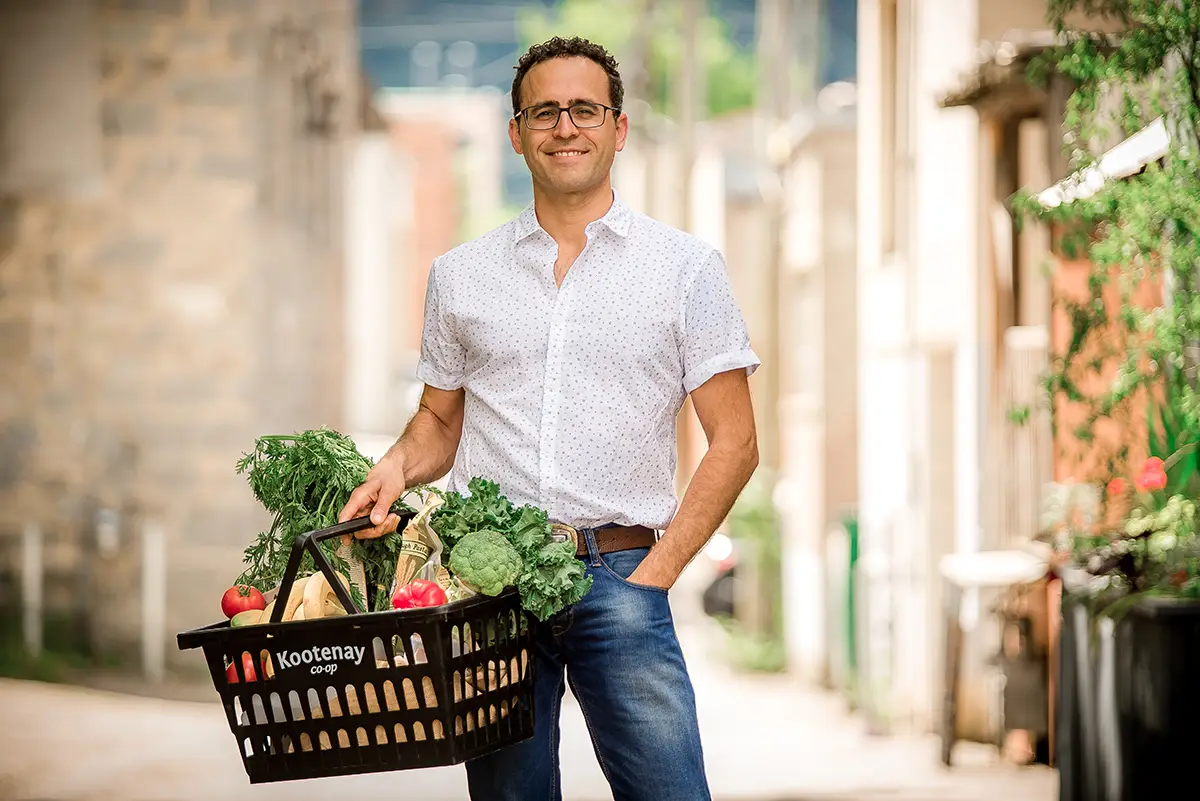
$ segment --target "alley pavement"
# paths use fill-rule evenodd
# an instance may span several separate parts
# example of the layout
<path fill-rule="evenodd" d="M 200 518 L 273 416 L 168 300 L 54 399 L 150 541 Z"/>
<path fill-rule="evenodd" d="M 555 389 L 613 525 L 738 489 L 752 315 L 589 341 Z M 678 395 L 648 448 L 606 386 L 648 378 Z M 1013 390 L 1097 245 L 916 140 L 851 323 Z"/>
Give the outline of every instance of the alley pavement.
<path fill-rule="evenodd" d="M 170 700 L 58 685 L 0 679 L 0 801 L 328 801 L 351 798 L 361 801 L 446 801 L 467 798 L 463 768 L 457 767 L 252 786 L 248 783 L 222 711 L 215 701 Z M 1018 768 L 1000 761 L 993 747 L 960 744 L 952 770 L 941 767 L 934 737 L 874 737 L 836 695 L 803 686 L 784 676 L 747 676 L 734 673 L 712 657 L 711 630 L 696 622 L 680 628 L 697 691 L 709 775 L 715 801 L 754 799 L 765 801 L 1048 801 L 1057 797 L 1056 772 L 1042 767 Z M 594 756 L 581 715 L 568 693 L 562 720 L 563 790 L 567 801 L 598 801 L 612 798 Z"/>

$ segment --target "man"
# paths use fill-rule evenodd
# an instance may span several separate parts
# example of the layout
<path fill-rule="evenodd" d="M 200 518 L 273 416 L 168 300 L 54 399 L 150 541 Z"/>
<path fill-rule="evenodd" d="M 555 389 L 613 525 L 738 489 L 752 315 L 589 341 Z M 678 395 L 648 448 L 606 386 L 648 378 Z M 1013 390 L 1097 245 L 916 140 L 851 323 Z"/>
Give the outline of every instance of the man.
<path fill-rule="evenodd" d="M 634 213 L 613 193 L 609 172 L 628 131 L 616 61 L 601 47 L 584 40 L 555 38 L 531 48 L 519 61 L 512 89 L 511 144 L 530 169 L 535 200 L 517 219 L 434 260 L 428 284 L 418 377 L 426 384 L 419 408 L 401 437 L 348 500 L 341 520 L 370 513 L 375 526 L 358 536 L 378 536 L 395 530 L 398 520 L 387 511 L 406 487 L 450 475 L 449 486 L 462 492 L 473 475 L 493 479 L 515 504 L 532 503 L 578 532 L 578 552 L 595 581 L 588 597 L 538 628 L 534 738 L 467 764 L 470 796 L 477 801 L 523 801 L 561 798 L 557 726 L 565 679 L 582 707 L 601 766 L 617 799 L 696 800 L 709 798 L 692 688 L 674 628 L 667 591 L 721 523 L 758 463 L 748 377 L 758 365 L 720 253 L 686 234 Z M 674 490 L 676 416 L 688 393 L 710 444 L 680 504 Z"/>

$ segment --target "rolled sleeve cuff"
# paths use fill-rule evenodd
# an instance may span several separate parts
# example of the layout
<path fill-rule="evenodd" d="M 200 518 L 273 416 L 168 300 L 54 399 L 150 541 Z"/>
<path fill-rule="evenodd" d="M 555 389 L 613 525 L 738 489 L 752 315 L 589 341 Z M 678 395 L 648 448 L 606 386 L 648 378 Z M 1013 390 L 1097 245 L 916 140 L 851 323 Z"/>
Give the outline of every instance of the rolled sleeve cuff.
<path fill-rule="evenodd" d="M 684 377 L 684 390 L 689 394 L 702 385 L 715 375 L 719 373 L 742 368 L 746 370 L 747 377 L 753 374 L 762 363 L 751 348 L 720 355 L 710 358 L 694 369 Z"/>
<path fill-rule="evenodd" d="M 427 385 L 441 390 L 452 391 L 461 388 L 463 384 L 461 377 L 457 379 L 437 370 L 428 362 L 423 359 L 418 362 L 416 373 L 417 378 Z"/>

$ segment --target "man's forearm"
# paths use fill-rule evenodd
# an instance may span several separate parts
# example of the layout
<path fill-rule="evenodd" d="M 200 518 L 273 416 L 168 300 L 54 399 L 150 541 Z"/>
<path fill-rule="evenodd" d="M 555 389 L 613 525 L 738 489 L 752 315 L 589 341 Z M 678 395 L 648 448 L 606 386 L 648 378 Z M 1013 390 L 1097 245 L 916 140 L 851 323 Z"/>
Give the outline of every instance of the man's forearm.
<path fill-rule="evenodd" d="M 717 445 L 711 446 L 696 469 L 677 512 L 661 538 L 631 579 L 639 582 L 669 587 L 705 544 L 728 514 L 733 504 L 758 465 L 757 448 L 752 444 Z"/>
<path fill-rule="evenodd" d="M 441 420 L 427 407 L 422 406 L 411 418 L 402 435 L 382 458 L 401 464 L 407 486 L 430 483 L 446 475 L 452 466 L 459 439 L 459 432 Z"/>

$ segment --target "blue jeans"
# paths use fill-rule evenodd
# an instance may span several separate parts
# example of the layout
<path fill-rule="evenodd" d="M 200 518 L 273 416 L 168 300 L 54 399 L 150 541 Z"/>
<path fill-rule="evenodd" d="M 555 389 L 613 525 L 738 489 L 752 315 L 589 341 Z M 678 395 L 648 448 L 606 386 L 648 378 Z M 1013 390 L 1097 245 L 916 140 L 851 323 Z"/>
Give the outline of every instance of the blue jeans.
<path fill-rule="evenodd" d="M 559 758 L 559 718 L 565 678 L 582 709 L 599 762 L 617 801 L 710 801 L 704 766 L 694 697 L 665 590 L 632 584 L 625 580 L 649 553 L 647 547 L 598 556 L 593 529 L 580 529 L 589 547 L 588 571 L 594 578 L 593 588 L 582 601 L 538 626 L 534 707 L 535 735 L 530 739 L 466 764 L 468 784 L 472 801 L 559 801 L 561 797 Z"/>

